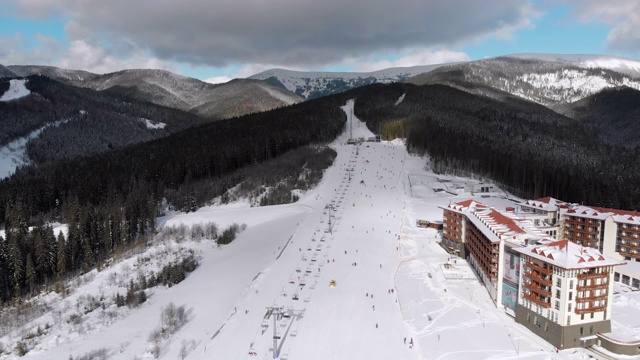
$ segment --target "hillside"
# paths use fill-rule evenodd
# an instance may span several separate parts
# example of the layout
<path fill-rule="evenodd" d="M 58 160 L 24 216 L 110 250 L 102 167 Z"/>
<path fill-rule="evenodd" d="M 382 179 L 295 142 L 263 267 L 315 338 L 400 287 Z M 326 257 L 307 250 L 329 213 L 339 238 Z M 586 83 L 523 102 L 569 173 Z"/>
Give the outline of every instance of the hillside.
<path fill-rule="evenodd" d="M 298 103 L 302 101 L 302 98 L 280 87 L 271 85 L 263 81 L 243 79 L 235 79 L 223 85 L 219 85 L 215 90 L 210 92 L 205 102 L 191 109 L 190 112 L 204 117 L 225 118 L 235 117 L 243 115 L 271 110 L 280 107 Z"/>
<path fill-rule="evenodd" d="M 512 54 L 507 57 L 526 59 L 537 59 L 547 61 L 560 62 L 584 68 L 602 68 L 625 74 L 631 77 L 640 78 L 640 61 L 619 56 L 584 54 L 552 54 L 530 53 L 528 54 Z"/>
<path fill-rule="evenodd" d="M 640 205 L 640 192 L 635 185 L 640 179 L 640 173 L 633 164 L 639 162 L 638 154 L 631 153 L 622 148 L 606 145 L 588 124 L 561 115 L 533 102 L 504 102 L 441 85 L 424 85 L 396 84 L 392 85 L 372 85 L 366 92 L 348 93 L 359 100 L 355 115 L 367 120 L 368 127 L 377 133 L 400 124 L 410 150 L 430 155 L 430 165 L 434 171 L 448 174 L 481 176 L 497 182 L 506 190 L 518 196 L 532 198 L 548 195 L 578 203 L 582 202 L 617 208 L 634 209 Z"/>
<path fill-rule="evenodd" d="M 341 92 L 351 89 L 375 83 L 383 83 L 402 82 L 417 74 L 428 72 L 444 65 L 426 65 L 421 66 L 398 68 L 392 68 L 371 72 L 310 72 L 296 71 L 281 69 L 272 69 L 250 76 L 249 79 L 259 79 L 285 88 L 294 93 L 307 99 L 311 99 Z"/>
<path fill-rule="evenodd" d="M 266 84 L 258 87 L 252 82 L 236 82 L 224 84 L 209 84 L 193 78 L 186 77 L 162 70 L 142 69 L 125 70 L 102 75 L 94 74 L 82 71 L 61 69 L 53 67 L 41 66 L 14 66 L 7 67 L 19 76 L 25 76 L 33 74 L 41 74 L 70 85 L 88 88 L 98 91 L 109 91 L 127 95 L 132 98 L 188 112 L 192 111 L 200 116 L 219 119 L 233 117 L 257 111 L 263 111 L 298 102 L 302 99 L 280 88 Z M 252 98 L 239 95 L 246 91 L 252 94 Z M 237 96 L 228 96 L 229 92 Z"/>
<path fill-rule="evenodd" d="M 569 116 L 578 119 L 593 127 L 596 133 L 600 135 L 603 141 L 613 145 L 623 146 L 629 148 L 637 148 L 640 144 L 640 99 L 640 91 L 626 87 L 603 90 L 595 94 L 574 103 L 567 105 L 557 110 Z"/>
<path fill-rule="evenodd" d="M 505 56 L 443 67 L 413 77 L 407 81 L 415 85 L 434 84 L 443 84 L 453 86 L 476 93 L 475 86 L 480 85 L 490 87 L 551 107 L 576 101 L 596 93 L 606 88 L 625 86 L 640 89 L 640 79 L 605 68 L 596 68 L 586 67 L 590 64 L 597 65 L 612 65 L 603 61 L 590 63 L 584 62 L 555 61 L 543 59 L 530 58 L 523 56 Z M 620 66 L 611 66 L 617 70 Z"/>
<path fill-rule="evenodd" d="M 15 77 L 16 75 L 11 70 L 6 67 L 2 65 L 0 65 L 0 79 L 7 77 Z"/>
<path fill-rule="evenodd" d="M 30 94 L 11 101 L 0 101 L 0 115 L 3 125 L 0 130 L 0 163 L 4 164 L 4 159 L 12 158 L 19 159 L 11 161 L 0 169 L 2 177 L 6 176 L 18 166 L 33 162 L 40 164 L 110 151 L 137 143 L 158 139 L 204 122 L 200 117 L 177 110 L 135 100 L 117 93 L 99 92 L 67 85 L 43 76 L 28 76 L 23 82 Z M 21 143 L 22 152 L 27 158 L 15 154 L 17 143 Z M 11 83 L 6 80 L 0 81 L 0 85 Z"/>

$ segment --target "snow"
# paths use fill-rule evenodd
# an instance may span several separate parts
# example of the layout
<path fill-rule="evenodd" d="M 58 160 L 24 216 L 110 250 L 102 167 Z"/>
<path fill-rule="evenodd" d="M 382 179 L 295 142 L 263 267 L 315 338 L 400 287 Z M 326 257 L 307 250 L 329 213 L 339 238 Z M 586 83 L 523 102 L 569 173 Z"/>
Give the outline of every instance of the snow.
<path fill-rule="evenodd" d="M 44 126 L 32 132 L 26 136 L 15 140 L 4 146 L 0 147 L 0 179 L 8 177 L 14 173 L 18 167 L 31 163 L 26 154 L 26 145 L 30 139 L 36 138 L 47 126 Z"/>
<path fill-rule="evenodd" d="M 150 120 L 142 118 L 140 120 L 144 122 L 148 130 L 149 129 L 161 129 L 165 128 L 166 124 L 161 122 L 154 122 Z"/>
<path fill-rule="evenodd" d="M 562 62 L 586 68 L 601 68 L 613 70 L 625 74 L 635 77 L 640 77 L 640 61 L 632 59 L 617 56 L 605 55 L 573 54 L 515 54 L 511 55 L 508 55 L 508 57 L 531 59 L 536 59 L 550 61 Z"/>
<path fill-rule="evenodd" d="M 525 82 L 535 88 L 540 89 L 543 96 L 558 102 L 574 102 L 588 96 L 596 93 L 606 88 L 626 85 L 635 89 L 640 90 L 640 82 L 631 80 L 625 77 L 620 81 L 588 74 L 586 70 L 578 70 L 564 69 L 566 70 L 544 73 L 531 73 L 520 76 L 515 80 Z M 529 93 L 518 93 L 519 96 L 530 99 Z"/>
<path fill-rule="evenodd" d="M 404 93 L 396 100 L 397 101 L 393 104 L 397 106 L 398 105 L 403 101 L 406 95 L 406 93 Z"/>
<path fill-rule="evenodd" d="M 57 126 L 69 120 L 63 120 L 54 123 L 48 124 L 31 132 L 31 133 L 24 137 L 19 138 L 11 142 L 4 146 L 0 147 L 0 180 L 10 176 L 15 172 L 18 167 L 30 164 L 31 161 L 26 154 L 26 145 L 30 140 L 39 136 L 41 132 L 49 126 Z"/>
<path fill-rule="evenodd" d="M 462 184 L 473 180 L 434 174 L 425 168 L 425 159 L 407 154 L 403 140 L 347 146 L 349 135 L 347 130 L 332 144 L 338 154 L 333 166 L 326 170 L 322 182 L 294 204 L 251 208 L 247 202 L 205 207 L 193 213 L 169 213 L 158 220 L 159 227 L 213 222 L 222 228 L 234 223 L 248 225 L 231 244 L 218 247 L 208 239 L 200 242 L 161 240 L 156 245 L 130 254 L 67 283 L 67 297 L 51 292 L 37 298 L 48 310 L 7 333 L 0 332 L 0 344 L 10 350 L 38 326 L 51 325 L 43 334 L 27 341 L 33 348 L 22 359 L 75 359 L 103 347 L 113 359 L 151 359 L 149 333 L 159 325 L 161 311 L 169 302 L 185 307 L 190 321 L 161 346 L 160 359 L 234 359 L 273 359 L 273 318 L 265 319 L 266 307 L 282 307 L 290 316 L 277 322 L 279 359 L 458 359 L 481 358 L 530 359 L 578 359 L 584 356 L 582 350 L 568 350 L 556 353 L 554 348 L 495 307 L 485 288 L 476 279 L 465 260 L 451 258 L 438 243 L 441 236 L 433 229 L 415 227 L 415 219 L 442 220 L 442 210 L 438 207 L 471 199 L 500 209 L 514 204 L 503 193 L 483 198 L 464 191 L 456 195 L 432 191 L 441 180 Z M 148 290 L 148 301 L 137 308 L 117 308 L 110 302 L 116 292 L 124 293 L 129 280 L 154 269 L 191 250 L 198 254 L 200 266 L 182 282 L 172 287 L 159 286 Z M 640 294 L 630 292 L 615 299 L 613 331 L 632 334 L 640 318 Z M 89 297 L 103 294 L 107 304 L 85 314 L 81 310 Z M 362 121 L 353 118 L 353 137 L 373 137 Z M 68 321 L 73 313 L 82 316 L 78 325 Z M 18 359 L 17 355 L 5 352 L 0 359 Z M 350 115 L 353 101 L 342 108 Z"/>
<path fill-rule="evenodd" d="M 0 97 L 0 101 L 4 102 L 18 99 L 26 96 L 30 94 L 30 90 L 27 89 L 25 85 L 27 81 L 26 79 L 11 79 L 10 82 L 10 88 Z"/>

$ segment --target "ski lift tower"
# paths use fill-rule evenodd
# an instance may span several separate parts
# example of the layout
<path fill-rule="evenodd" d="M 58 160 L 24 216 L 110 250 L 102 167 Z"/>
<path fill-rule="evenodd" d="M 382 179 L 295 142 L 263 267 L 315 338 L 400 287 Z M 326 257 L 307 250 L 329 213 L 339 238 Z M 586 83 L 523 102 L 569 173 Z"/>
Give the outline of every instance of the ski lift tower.
<path fill-rule="evenodd" d="M 328 210 L 328 231 L 331 235 L 332 233 L 332 224 L 331 220 L 332 216 L 331 212 L 333 209 L 333 205 L 329 204 L 324 207 Z"/>
<path fill-rule="evenodd" d="M 353 139 L 352 129 L 353 125 L 353 107 L 352 105 L 351 110 L 349 122 L 350 126 L 350 139 Z"/>
<path fill-rule="evenodd" d="M 278 342 L 280 338 L 277 334 L 277 321 L 281 320 L 285 314 L 284 307 L 280 306 L 281 307 L 267 307 L 267 311 L 264 317 L 265 321 L 271 317 L 273 317 L 274 322 L 273 329 L 274 330 L 273 337 L 273 359 L 277 359 L 279 357 Z"/>

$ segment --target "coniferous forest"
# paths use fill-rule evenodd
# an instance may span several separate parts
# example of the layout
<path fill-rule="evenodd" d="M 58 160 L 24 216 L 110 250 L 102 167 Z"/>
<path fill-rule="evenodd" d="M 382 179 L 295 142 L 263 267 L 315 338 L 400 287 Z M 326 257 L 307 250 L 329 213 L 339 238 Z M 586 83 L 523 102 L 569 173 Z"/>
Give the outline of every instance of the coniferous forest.
<path fill-rule="evenodd" d="M 163 203 L 168 200 L 171 208 L 187 211 L 194 210 L 244 180 L 273 177 L 252 173 L 249 168 L 271 160 L 270 167 L 290 177 L 292 168 L 315 167 L 326 168 L 336 155 L 321 149 L 314 150 L 306 145 L 327 143 L 335 138 L 343 129 L 347 117 L 340 108 L 345 102 L 340 96 L 315 100 L 267 112 L 201 125 L 164 138 L 96 155 L 62 160 L 19 169 L 12 177 L 0 181 L 0 222 L 6 230 L 4 238 L 0 238 L 0 302 L 13 299 L 66 275 L 88 270 L 100 264 L 115 253 L 146 239 L 155 230 L 155 220 Z M 68 223 L 68 237 L 56 233 L 44 223 L 51 221 Z M 267 203 L 278 203 L 283 201 L 271 195 Z M 312 175 L 318 181 L 317 172 L 310 171 Z M 313 157 L 314 161 L 304 159 Z"/>

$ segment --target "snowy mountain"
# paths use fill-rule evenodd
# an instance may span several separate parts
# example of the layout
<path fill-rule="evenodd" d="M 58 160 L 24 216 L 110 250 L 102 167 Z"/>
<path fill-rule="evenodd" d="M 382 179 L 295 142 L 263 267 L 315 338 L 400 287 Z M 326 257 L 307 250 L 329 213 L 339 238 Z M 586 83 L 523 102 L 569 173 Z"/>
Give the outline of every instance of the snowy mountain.
<path fill-rule="evenodd" d="M 640 61 L 617 56 L 605 55 L 573 54 L 516 54 L 508 55 L 508 57 L 526 59 L 536 59 L 540 60 L 565 63 L 583 68 L 602 68 L 622 73 L 636 78 L 640 78 Z"/>
<path fill-rule="evenodd" d="M 608 88 L 623 86 L 640 89 L 640 77 L 632 76 L 635 66 L 640 66 L 640 62 L 611 57 L 558 57 L 554 55 L 546 55 L 539 58 L 526 55 L 515 55 L 482 60 L 442 67 L 430 72 L 418 75 L 408 81 L 419 85 L 440 83 L 460 88 L 477 94 L 477 86 L 491 87 L 551 107 L 561 104 L 574 102 Z M 627 74 L 618 71 L 626 68 Z"/>
<path fill-rule="evenodd" d="M 76 87 L 84 87 L 99 91 L 108 91 L 122 93 L 139 100 L 147 101 L 160 105 L 186 111 L 192 111 L 204 117 L 227 118 L 259 111 L 263 111 L 299 102 L 303 99 L 279 87 L 267 84 L 256 85 L 254 81 L 243 81 L 224 84 L 211 84 L 195 79 L 175 74 L 164 70 L 146 69 L 137 69 L 127 70 L 101 75 L 91 73 L 83 71 L 69 70 L 45 66 L 9 66 L 8 68 L 19 76 L 25 76 L 33 74 L 40 74 Z M 244 92 L 252 94 L 249 96 L 241 96 Z"/>
<path fill-rule="evenodd" d="M 5 67 L 13 72 L 14 76 L 26 77 L 32 75 L 42 75 L 63 82 L 75 85 L 99 76 L 99 75 L 85 71 L 79 70 L 64 69 L 52 66 L 28 65 L 12 65 Z"/>
<path fill-rule="evenodd" d="M 421 66 L 390 68 L 372 72 L 312 72 L 296 71 L 281 69 L 272 69 L 250 76 L 249 79 L 255 79 L 264 80 L 270 83 L 282 86 L 290 91 L 307 99 L 311 99 L 331 94 L 345 91 L 350 89 L 375 83 L 383 83 L 402 82 L 415 75 L 431 71 L 443 65 L 444 64 Z"/>

